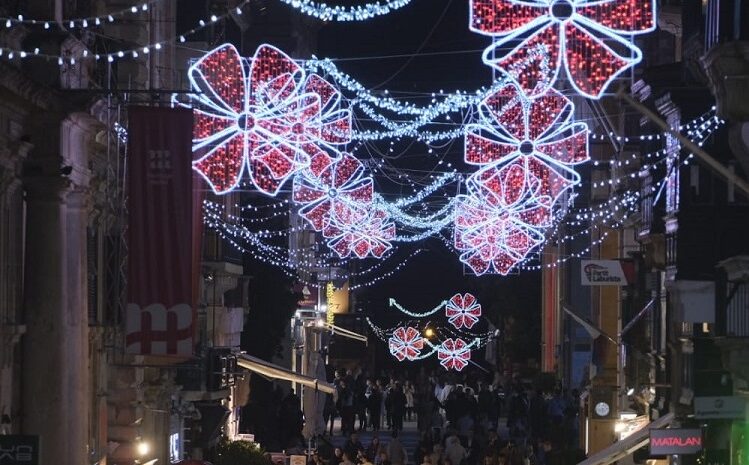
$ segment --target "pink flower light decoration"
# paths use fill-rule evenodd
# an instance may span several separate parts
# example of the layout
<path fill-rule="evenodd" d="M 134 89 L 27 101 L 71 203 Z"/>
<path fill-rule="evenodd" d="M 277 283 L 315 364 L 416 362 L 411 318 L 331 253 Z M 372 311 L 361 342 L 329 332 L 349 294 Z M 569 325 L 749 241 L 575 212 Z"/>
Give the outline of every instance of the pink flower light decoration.
<path fill-rule="evenodd" d="M 344 227 L 364 218 L 373 201 L 373 182 L 371 177 L 365 175 L 363 164 L 352 155 L 345 153 L 335 160 L 323 152 L 312 157 L 310 168 L 295 178 L 293 193 L 293 201 L 303 205 L 299 213 L 309 222 L 316 231 L 323 231 L 333 222 Z"/>
<path fill-rule="evenodd" d="M 365 216 L 351 223 L 342 224 L 338 222 L 330 222 L 323 230 L 324 237 L 329 238 L 328 246 L 342 258 L 349 257 L 353 252 L 360 260 L 370 255 L 380 259 L 386 252 L 392 248 L 391 242 L 395 237 L 396 228 L 386 211 L 379 209 L 370 209 Z M 335 213 L 334 218 L 339 217 Z"/>
<path fill-rule="evenodd" d="M 551 206 L 548 200 L 539 202 L 530 195 L 520 198 L 510 204 L 502 203 L 500 198 L 490 195 L 481 196 L 473 194 L 458 196 L 455 218 L 454 237 L 454 247 L 461 252 L 460 260 L 471 268 L 475 274 L 480 275 L 490 272 L 506 275 L 518 264 L 527 258 L 528 254 L 544 241 L 544 229 L 551 224 Z"/>
<path fill-rule="evenodd" d="M 545 91 L 555 82 L 561 69 L 565 70 L 572 86 L 580 93 L 591 98 L 599 98 L 611 82 L 619 75 L 642 60 L 642 51 L 628 40 L 629 36 L 653 31 L 656 25 L 655 0 L 470 0 L 470 28 L 475 32 L 496 38 L 495 43 L 484 51 L 484 62 L 507 72 L 518 81 L 527 94 L 535 94 Z"/>
<path fill-rule="evenodd" d="M 447 370 L 454 369 L 452 370 L 460 371 L 467 366 L 471 358 L 471 354 L 470 345 L 460 338 L 453 339 L 449 338 L 444 341 L 438 348 L 438 359 L 440 360 L 440 364 Z"/>
<path fill-rule="evenodd" d="M 571 101 L 553 89 L 533 98 L 526 98 L 515 85 L 507 85 L 487 97 L 480 105 L 480 123 L 468 124 L 465 140 L 465 159 L 467 163 L 484 167 L 473 178 L 500 198 L 501 203 L 508 205 L 516 203 L 527 191 L 548 198 L 553 203 L 563 191 L 580 182 L 580 176 L 572 167 L 588 160 L 588 129 L 585 123 L 572 122 L 574 108 Z"/>
<path fill-rule="evenodd" d="M 448 302 L 445 309 L 447 320 L 457 329 L 465 328 L 470 329 L 478 322 L 482 312 L 481 306 L 472 294 L 468 293 L 463 295 L 455 294 Z"/>
<path fill-rule="evenodd" d="M 393 333 L 389 339 L 389 346 L 390 352 L 394 357 L 400 361 L 406 360 L 413 361 L 419 356 L 424 346 L 424 340 L 421 336 L 418 330 L 412 327 L 398 327 Z"/>
<path fill-rule="evenodd" d="M 225 44 L 208 53 L 190 67 L 189 76 L 192 88 L 197 93 L 191 97 L 196 104 L 193 140 L 193 150 L 201 155 L 193 164 L 194 169 L 202 175 L 218 195 L 229 192 L 238 185 L 246 164 L 253 183 L 259 191 L 274 196 L 291 176 L 309 165 L 311 157 L 323 152 L 322 147 L 350 142 L 351 115 L 349 110 L 337 110 L 341 94 L 329 83 L 315 74 L 306 78 L 304 70 L 283 52 L 269 45 L 260 45 L 248 67 L 233 45 Z"/>

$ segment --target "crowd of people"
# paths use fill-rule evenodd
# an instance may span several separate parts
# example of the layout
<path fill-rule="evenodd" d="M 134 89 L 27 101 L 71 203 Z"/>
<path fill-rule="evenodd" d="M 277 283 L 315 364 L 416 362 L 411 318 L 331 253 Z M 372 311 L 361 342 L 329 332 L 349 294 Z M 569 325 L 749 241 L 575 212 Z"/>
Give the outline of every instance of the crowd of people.
<path fill-rule="evenodd" d="M 578 393 L 558 387 L 550 392 L 544 392 L 518 380 L 506 380 L 497 373 L 491 380 L 480 374 L 423 374 L 412 379 L 394 374 L 370 377 L 363 373 L 355 376 L 349 371 L 335 374 L 336 395 L 329 398 L 325 407 L 326 432 L 345 435 L 348 439 L 343 447 L 326 451 L 319 449 L 314 458 L 316 465 L 557 465 L 577 464 L 585 455 L 578 447 Z M 412 451 L 406 451 L 400 439 L 404 421 L 415 421 L 419 436 L 418 446 Z M 373 430 L 371 442 L 365 445 L 360 441 L 358 432 Z M 340 431 L 334 432 L 334 420 L 340 416 Z"/>

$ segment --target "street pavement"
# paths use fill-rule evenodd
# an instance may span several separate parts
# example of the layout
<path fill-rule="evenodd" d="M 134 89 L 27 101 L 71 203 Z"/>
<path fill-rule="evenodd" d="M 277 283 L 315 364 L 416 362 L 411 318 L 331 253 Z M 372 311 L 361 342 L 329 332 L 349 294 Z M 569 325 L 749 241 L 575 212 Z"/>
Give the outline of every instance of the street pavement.
<path fill-rule="evenodd" d="M 409 462 L 413 462 L 413 455 L 418 446 L 419 440 L 419 433 L 417 429 L 417 424 L 414 418 L 414 421 L 404 421 L 404 426 L 399 435 L 399 439 L 405 448 L 408 454 Z M 343 436 L 340 432 L 340 420 L 336 420 L 332 442 L 335 447 L 343 447 L 349 436 Z M 371 443 L 372 438 L 375 433 L 371 430 L 358 432 L 360 442 L 366 447 Z M 391 431 L 386 428 L 377 432 L 381 444 L 388 444 L 391 438 Z"/>

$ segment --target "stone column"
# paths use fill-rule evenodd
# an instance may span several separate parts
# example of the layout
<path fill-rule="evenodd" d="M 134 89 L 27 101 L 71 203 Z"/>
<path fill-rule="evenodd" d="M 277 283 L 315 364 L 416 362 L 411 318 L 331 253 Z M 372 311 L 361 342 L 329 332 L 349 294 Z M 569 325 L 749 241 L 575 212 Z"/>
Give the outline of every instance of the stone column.
<path fill-rule="evenodd" d="M 80 436 L 80 428 L 74 425 L 80 421 L 79 386 L 76 369 L 88 361 L 77 351 L 70 348 L 81 344 L 80 319 L 72 318 L 70 314 L 67 253 L 67 215 L 65 200 L 71 181 L 52 170 L 42 170 L 38 175 L 25 179 L 27 211 L 24 303 L 27 331 L 23 339 L 23 433 L 40 436 L 41 451 L 40 464 L 47 465 L 60 463 L 81 464 L 88 460 L 80 447 L 71 446 L 85 444 L 86 438 Z"/>
<path fill-rule="evenodd" d="M 17 346 L 25 330 L 21 312 L 23 256 L 23 194 L 20 176 L 22 163 L 31 147 L 29 143 L 21 142 L 8 147 L 0 148 L 0 415 L 5 416 L 0 423 L 0 434 L 10 434 L 16 432 L 19 426 L 20 400 L 20 385 L 21 369 Z M 9 417 L 10 423 L 5 422 Z"/>
<path fill-rule="evenodd" d="M 75 420 L 68 423 L 67 433 L 83 440 L 79 442 L 69 441 L 70 457 L 87 456 L 90 448 L 89 425 L 90 416 L 89 387 L 89 364 L 96 361 L 89 356 L 89 342 L 87 276 L 87 250 L 88 194 L 85 188 L 77 188 L 68 192 L 66 199 L 66 217 L 65 221 L 66 235 L 67 296 L 66 323 L 70 336 L 66 338 L 66 350 L 69 355 L 67 384 L 71 394 L 71 399 L 75 414 Z"/>

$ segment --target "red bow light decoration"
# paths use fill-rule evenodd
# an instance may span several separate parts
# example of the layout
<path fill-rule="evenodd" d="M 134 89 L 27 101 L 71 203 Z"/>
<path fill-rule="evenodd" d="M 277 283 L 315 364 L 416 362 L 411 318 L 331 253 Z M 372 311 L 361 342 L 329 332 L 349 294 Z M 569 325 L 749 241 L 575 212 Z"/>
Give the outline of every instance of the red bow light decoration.
<path fill-rule="evenodd" d="M 424 340 L 417 329 L 410 327 L 400 327 L 395 330 L 389 339 L 389 349 L 391 354 L 400 361 L 406 360 L 413 361 L 419 356 L 424 346 Z"/>
<path fill-rule="evenodd" d="M 655 0 L 470 0 L 470 27 L 473 31 L 496 38 L 494 44 L 484 51 L 483 59 L 486 64 L 499 68 L 517 80 L 527 94 L 532 95 L 543 92 L 555 83 L 561 69 L 565 70 L 571 84 L 578 93 L 590 98 L 599 98 L 611 82 L 619 75 L 642 60 L 642 51 L 629 40 L 629 36 L 654 31 L 656 24 Z"/>
<path fill-rule="evenodd" d="M 310 165 L 310 158 L 324 153 L 324 148 L 349 142 L 351 137 L 351 114 L 349 110 L 338 110 L 341 94 L 332 85 L 317 75 L 307 77 L 303 69 L 283 52 L 269 45 L 260 45 L 248 66 L 233 45 L 225 44 L 209 52 L 191 66 L 188 73 L 191 85 L 196 94 L 191 96 L 195 104 L 194 141 L 193 151 L 201 156 L 192 165 L 206 180 L 216 194 L 225 194 L 238 186 L 246 164 L 253 183 L 258 190 L 269 195 L 277 195 L 282 185 L 293 175 Z"/>
<path fill-rule="evenodd" d="M 482 308 L 475 297 L 469 293 L 463 295 L 455 294 L 448 302 L 445 309 L 447 320 L 457 329 L 465 328 L 470 329 L 478 322 L 482 312 Z"/>

